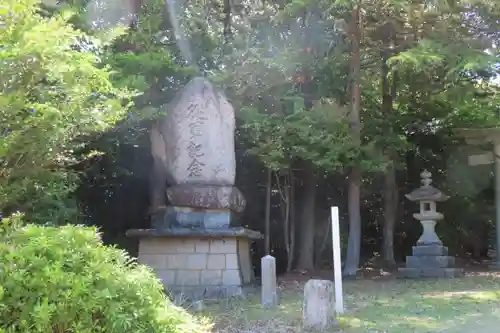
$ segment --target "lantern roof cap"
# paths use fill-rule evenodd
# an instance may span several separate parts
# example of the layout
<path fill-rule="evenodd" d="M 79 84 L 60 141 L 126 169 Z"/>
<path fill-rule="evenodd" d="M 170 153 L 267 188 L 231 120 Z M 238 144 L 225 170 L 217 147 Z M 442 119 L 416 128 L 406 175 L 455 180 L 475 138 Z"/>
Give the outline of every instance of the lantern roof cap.
<path fill-rule="evenodd" d="M 446 201 L 449 197 L 436 188 L 430 185 L 432 181 L 431 177 L 432 175 L 429 171 L 425 170 L 420 174 L 421 178 L 422 186 L 408 194 L 405 196 L 411 201 L 432 201 L 439 202 Z"/>

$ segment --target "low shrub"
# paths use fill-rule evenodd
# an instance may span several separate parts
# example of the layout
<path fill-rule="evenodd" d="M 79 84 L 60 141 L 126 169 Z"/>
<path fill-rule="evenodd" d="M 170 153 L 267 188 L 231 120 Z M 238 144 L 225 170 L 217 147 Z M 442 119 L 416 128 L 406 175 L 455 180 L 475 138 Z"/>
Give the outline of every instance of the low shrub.
<path fill-rule="evenodd" d="M 103 245 L 96 229 L 76 226 L 48 227 L 33 225 L 21 226 L 19 217 L 4 219 L 0 227 L 0 332 L 6 333 L 141 333 L 202 332 L 209 327 L 182 309 L 175 306 L 165 297 L 161 283 L 148 268 L 138 264 L 123 251 L 116 248 Z"/>

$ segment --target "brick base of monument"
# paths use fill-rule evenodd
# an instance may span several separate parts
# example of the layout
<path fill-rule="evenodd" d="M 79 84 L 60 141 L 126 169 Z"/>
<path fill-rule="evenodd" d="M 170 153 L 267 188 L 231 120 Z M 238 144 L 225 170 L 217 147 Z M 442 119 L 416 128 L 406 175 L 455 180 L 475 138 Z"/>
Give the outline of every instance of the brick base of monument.
<path fill-rule="evenodd" d="M 408 278 L 448 278 L 459 277 L 463 275 L 463 269 L 454 267 L 455 263 L 455 258 L 451 256 L 448 256 L 448 248 L 440 245 L 418 245 L 413 247 L 412 256 L 407 256 L 406 267 L 397 269 L 399 277 Z"/>
<path fill-rule="evenodd" d="M 232 229 L 212 231 L 206 229 L 197 231 L 188 230 L 183 233 L 176 230 L 158 232 L 154 230 L 130 230 L 126 235 L 139 237 L 139 262 L 151 267 L 163 283 L 167 291 L 173 295 L 183 294 L 182 296 L 191 299 L 204 299 L 229 297 L 243 295 L 243 287 L 254 281 L 253 267 L 250 256 L 250 241 L 255 238 L 260 238 L 260 234 L 243 228 Z M 238 233 L 237 229 L 241 229 Z"/>

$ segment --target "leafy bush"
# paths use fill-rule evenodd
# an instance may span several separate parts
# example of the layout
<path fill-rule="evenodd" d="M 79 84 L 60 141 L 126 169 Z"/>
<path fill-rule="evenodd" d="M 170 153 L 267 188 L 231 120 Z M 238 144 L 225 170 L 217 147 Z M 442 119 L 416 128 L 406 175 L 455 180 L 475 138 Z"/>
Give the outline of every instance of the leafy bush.
<path fill-rule="evenodd" d="M 175 306 L 164 296 L 161 283 L 146 267 L 138 264 L 123 251 L 116 248 L 104 246 L 101 242 L 96 229 L 76 226 L 48 227 L 34 225 L 20 226 L 20 216 L 4 219 L 0 227 L 0 332 L 5 333 L 145 333 L 200 332 L 204 330 L 205 326 L 183 310 Z"/>

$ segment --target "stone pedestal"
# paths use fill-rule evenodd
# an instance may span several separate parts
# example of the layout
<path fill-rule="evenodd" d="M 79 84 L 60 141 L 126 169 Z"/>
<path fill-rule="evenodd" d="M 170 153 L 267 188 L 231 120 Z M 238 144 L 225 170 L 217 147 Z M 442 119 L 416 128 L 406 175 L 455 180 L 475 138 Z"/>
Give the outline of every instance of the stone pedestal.
<path fill-rule="evenodd" d="M 176 206 L 167 206 L 165 212 L 166 213 L 151 225 L 156 229 L 177 228 L 226 228 L 232 226 L 237 226 L 237 216 L 230 210 L 221 208 L 217 209 L 204 209 L 196 207 Z"/>
<path fill-rule="evenodd" d="M 152 226 L 155 229 L 184 228 L 223 228 L 234 227 L 238 225 L 237 218 L 237 214 L 244 210 L 246 203 L 244 196 L 235 186 L 220 186 L 196 184 L 182 184 L 170 187 L 167 191 L 167 197 L 171 206 L 168 206 L 153 219 Z"/>
<path fill-rule="evenodd" d="M 418 240 L 416 245 L 431 245 L 433 244 L 438 245 L 442 245 L 441 241 L 435 232 L 436 220 L 421 220 L 420 222 L 423 228 L 423 232 L 421 236 Z M 419 214 L 413 214 L 416 215 L 421 215 Z"/>
<path fill-rule="evenodd" d="M 161 230 L 151 229 L 137 229 L 128 231 L 126 236 L 139 238 L 139 251 L 138 258 L 140 262 L 152 268 L 163 283 L 167 291 L 172 294 L 181 294 L 185 297 L 193 300 L 238 296 L 243 294 L 243 287 L 254 280 L 254 275 L 250 257 L 250 241 L 261 237 L 260 233 L 239 227 L 241 228 L 215 229 L 200 229 L 196 230 L 180 229 Z"/>
<path fill-rule="evenodd" d="M 463 269 L 454 267 L 455 263 L 455 258 L 451 256 L 448 256 L 448 248 L 438 244 L 425 245 L 424 243 L 413 247 L 412 256 L 407 256 L 406 267 L 398 269 L 400 277 L 413 278 L 448 277 L 458 277 L 463 275 Z"/>

